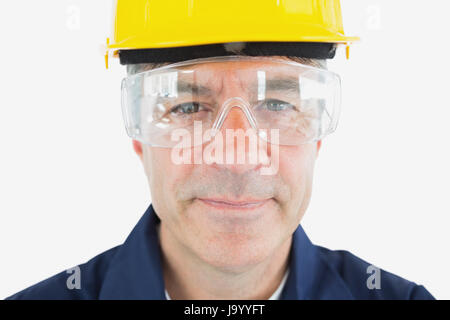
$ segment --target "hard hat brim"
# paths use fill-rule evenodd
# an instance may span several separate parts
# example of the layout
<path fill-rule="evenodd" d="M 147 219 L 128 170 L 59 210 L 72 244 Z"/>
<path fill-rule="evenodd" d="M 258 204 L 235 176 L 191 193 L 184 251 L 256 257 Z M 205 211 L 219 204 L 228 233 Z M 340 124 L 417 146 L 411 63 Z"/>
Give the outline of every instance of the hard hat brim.
<path fill-rule="evenodd" d="M 204 28 L 192 28 L 188 27 L 181 29 L 172 30 L 162 29 L 164 30 L 153 29 L 149 32 L 127 38 L 116 42 L 112 42 L 108 45 L 108 49 L 132 49 L 163 48 L 212 44 L 234 42 L 305 42 L 342 43 L 349 43 L 359 41 L 359 37 L 346 36 L 334 30 L 330 30 L 320 26 L 300 23 L 293 25 L 286 26 L 281 23 L 275 27 L 263 25 L 259 26 L 255 25 L 251 28 L 247 28 L 238 34 L 230 34 L 225 28 L 214 28 L 214 26 L 204 26 Z"/>
<path fill-rule="evenodd" d="M 235 54 L 239 54 L 251 56 L 292 56 L 305 58 L 322 59 L 331 59 L 335 56 L 336 50 L 336 44 L 332 43 L 300 42 L 242 42 L 238 51 L 228 49 L 226 44 L 213 44 L 194 46 L 144 49 L 119 50 L 118 54 L 122 65 L 142 63 L 152 63 L 173 62 L 218 56 L 226 56 Z"/>

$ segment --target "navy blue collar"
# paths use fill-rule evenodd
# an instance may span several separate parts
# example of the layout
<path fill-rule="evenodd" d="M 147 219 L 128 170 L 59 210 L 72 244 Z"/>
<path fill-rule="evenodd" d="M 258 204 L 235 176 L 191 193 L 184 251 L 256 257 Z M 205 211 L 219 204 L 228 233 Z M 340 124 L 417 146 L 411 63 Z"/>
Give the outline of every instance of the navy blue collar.
<path fill-rule="evenodd" d="M 110 264 L 99 294 L 99 299 L 165 299 L 164 284 L 161 257 L 157 227 L 160 221 L 154 210 L 152 205 L 150 205 L 122 246 L 118 250 Z M 337 272 L 323 258 L 317 248 L 311 242 L 300 224 L 293 235 L 293 241 L 289 258 L 290 271 L 280 298 L 284 300 L 319 299 L 349 299 L 353 298 L 348 288 Z"/>

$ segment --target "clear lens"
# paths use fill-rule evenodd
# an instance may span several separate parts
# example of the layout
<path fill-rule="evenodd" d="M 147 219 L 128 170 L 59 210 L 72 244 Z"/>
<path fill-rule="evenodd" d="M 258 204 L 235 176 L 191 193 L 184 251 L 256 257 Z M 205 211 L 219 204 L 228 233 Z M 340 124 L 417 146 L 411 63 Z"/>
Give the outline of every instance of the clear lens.
<path fill-rule="evenodd" d="M 179 129 L 188 134 L 194 135 L 195 124 L 201 123 L 202 130 L 215 129 L 220 130 L 231 108 L 240 107 L 247 119 L 249 126 L 262 132 L 279 131 L 279 145 L 298 145 L 318 140 L 335 129 L 339 112 L 340 79 L 337 75 L 326 70 L 279 59 L 232 56 L 202 59 L 179 63 L 133 75 L 123 80 L 122 87 L 122 101 L 123 113 L 128 134 L 133 138 L 150 145 L 164 147 L 173 147 L 177 140 L 173 138 L 173 133 Z M 263 135 L 271 144 L 270 134 Z"/>

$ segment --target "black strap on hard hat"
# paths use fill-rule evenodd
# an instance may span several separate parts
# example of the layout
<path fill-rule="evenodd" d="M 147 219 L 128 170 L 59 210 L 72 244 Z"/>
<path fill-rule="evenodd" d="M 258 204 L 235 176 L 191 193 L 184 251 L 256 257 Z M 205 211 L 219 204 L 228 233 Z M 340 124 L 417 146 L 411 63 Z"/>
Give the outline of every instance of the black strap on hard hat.
<path fill-rule="evenodd" d="M 229 50 L 222 44 L 210 44 L 204 45 L 163 48 L 141 49 L 119 50 L 120 62 L 122 65 L 144 63 L 153 63 L 176 62 L 193 59 L 220 56 L 236 55 L 237 53 Z M 245 42 L 245 44 L 239 53 L 250 56 L 291 56 L 315 59 L 331 59 L 335 56 L 336 50 L 336 43 L 306 42 Z"/>

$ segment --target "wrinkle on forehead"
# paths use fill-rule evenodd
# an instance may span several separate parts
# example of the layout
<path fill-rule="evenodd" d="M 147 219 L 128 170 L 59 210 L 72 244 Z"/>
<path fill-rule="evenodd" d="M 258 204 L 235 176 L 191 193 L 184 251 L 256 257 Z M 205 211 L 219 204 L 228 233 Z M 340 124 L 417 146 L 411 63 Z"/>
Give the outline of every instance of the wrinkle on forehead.
<path fill-rule="evenodd" d="M 298 68 L 294 69 L 289 65 L 285 65 L 268 61 L 228 61 L 223 62 L 205 63 L 193 66 L 188 66 L 177 68 L 180 70 L 192 70 L 196 71 L 195 73 L 183 72 L 179 72 L 179 91 L 183 92 L 194 92 L 201 95 L 218 95 L 222 93 L 232 94 L 232 92 L 240 92 L 253 93 L 258 88 L 260 80 L 264 81 L 264 90 L 299 91 L 298 76 L 302 70 Z M 262 71 L 264 76 L 259 78 L 259 71 Z"/>

